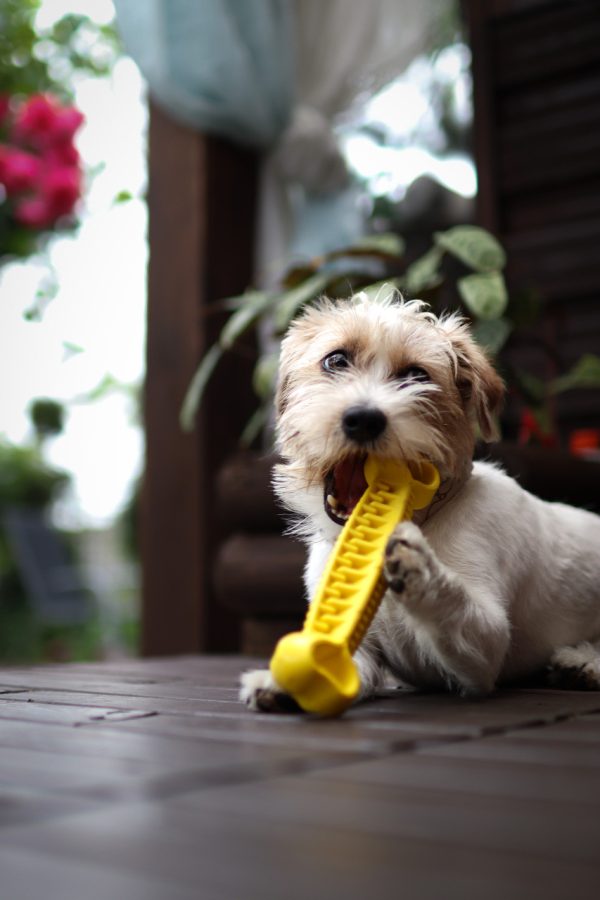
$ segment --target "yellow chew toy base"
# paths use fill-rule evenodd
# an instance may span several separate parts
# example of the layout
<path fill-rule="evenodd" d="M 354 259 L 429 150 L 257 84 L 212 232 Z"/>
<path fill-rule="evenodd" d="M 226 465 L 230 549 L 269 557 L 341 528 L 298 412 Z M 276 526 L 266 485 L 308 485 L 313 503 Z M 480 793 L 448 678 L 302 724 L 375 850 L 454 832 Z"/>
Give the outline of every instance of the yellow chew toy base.
<path fill-rule="evenodd" d="M 360 679 L 352 658 L 377 610 L 386 588 L 381 570 L 385 544 L 399 521 L 412 518 L 413 511 L 428 506 L 439 487 L 439 475 L 434 466 L 426 462 L 419 463 L 412 472 L 406 464 L 369 457 L 365 465 L 366 489 L 343 529 L 331 554 L 315 596 L 309 607 L 303 630 L 286 635 L 278 644 L 270 664 L 271 671 L 279 686 L 292 696 L 305 711 L 325 716 L 339 715 L 354 701 L 360 689 Z"/>
<path fill-rule="evenodd" d="M 348 646 L 302 631 L 288 634 L 279 641 L 270 666 L 274 678 L 299 704 L 305 711 L 325 716 L 338 716 L 353 702 L 360 688 L 360 680 Z"/>

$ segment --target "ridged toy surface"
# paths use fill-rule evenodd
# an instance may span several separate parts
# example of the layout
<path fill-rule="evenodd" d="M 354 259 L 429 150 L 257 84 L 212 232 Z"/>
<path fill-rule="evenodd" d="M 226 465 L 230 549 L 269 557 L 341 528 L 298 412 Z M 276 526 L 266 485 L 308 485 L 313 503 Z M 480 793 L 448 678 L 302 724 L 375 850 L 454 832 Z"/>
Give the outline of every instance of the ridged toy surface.
<path fill-rule="evenodd" d="M 308 611 L 302 631 L 290 633 L 279 641 L 270 663 L 271 672 L 281 688 L 291 695 L 304 710 L 324 716 L 340 715 L 357 696 L 360 686 L 359 676 L 352 657 L 363 638 L 385 593 L 386 583 L 382 573 L 385 545 L 399 521 L 411 519 L 414 511 L 429 506 L 439 486 L 439 475 L 435 467 L 427 461 L 409 465 L 370 456 L 364 465 L 367 487 L 338 538 Z"/>

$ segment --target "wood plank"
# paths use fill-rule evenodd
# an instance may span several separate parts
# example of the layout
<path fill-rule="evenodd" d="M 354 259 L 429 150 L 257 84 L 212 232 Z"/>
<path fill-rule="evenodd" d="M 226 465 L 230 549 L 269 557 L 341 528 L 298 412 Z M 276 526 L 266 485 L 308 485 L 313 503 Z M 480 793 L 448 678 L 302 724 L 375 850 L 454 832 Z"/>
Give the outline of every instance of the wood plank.
<path fill-rule="evenodd" d="M 251 386 L 252 348 L 247 359 L 231 353 L 210 382 L 194 434 L 184 435 L 179 424 L 179 408 L 200 359 L 219 333 L 224 317 L 214 304 L 226 296 L 243 292 L 252 281 L 253 239 L 257 159 L 251 152 L 176 124 L 161 110 L 152 105 L 150 121 L 150 172 L 149 176 L 150 246 L 147 355 L 144 408 L 147 453 L 142 502 L 143 615 L 142 620 L 142 649 L 145 655 L 204 650 L 232 650 L 238 647 L 238 622 L 213 601 L 211 571 L 216 549 L 224 533 L 218 518 L 215 497 L 217 472 L 224 459 L 237 447 L 239 435 L 255 403 Z M 235 209 L 235 228 L 230 216 Z"/>
<path fill-rule="evenodd" d="M 465 742 L 464 746 L 445 746 L 442 752 L 446 755 L 456 755 L 466 759 L 484 759 L 510 763 L 517 762 L 533 763 L 538 766 L 565 766 L 571 768 L 600 769 L 600 755 L 597 747 L 587 743 L 577 742 L 552 741 L 541 736 L 515 739 L 510 736 L 503 736 L 480 742 Z M 437 752 L 437 748 L 432 748 L 431 753 Z"/>
<path fill-rule="evenodd" d="M 552 823 L 537 809 L 530 817 L 521 804 L 522 821 L 495 806 L 488 812 L 480 805 L 467 808 L 465 820 L 443 803 L 394 804 L 383 789 L 373 797 L 365 790 L 333 790 L 321 784 L 305 793 L 303 778 L 292 784 L 286 779 L 265 786 L 267 793 L 235 787 L 210 791 L 165 803 L 129 804 L 63 819 L 48 827 L 10 828 L 3 833 L 4 846 L 62 861 L 101 867 L 132 876 L 153 876 L 177 887 L 201 886 L 203 897 L 305 898 L 310 893 L 333 898 L 363 898 L 376 887 L 378 898 L 397 898 L 399 890 L 410 898 L 503 898 L 511 894 L 541 899 L 592 896 L 598 873 L 597 852 L 591 831 L 580 848 L 574 847 L 575 836 L 568 838 L 569 820 L 559 823 L 555 839 L 550 834 Z M 542 838 L 548 831 L 551 845 L 528 855 L 516 838 L 522 836 L 527 850 L 536 840 L 532 825 L 543 827 Z M 553 851 L 563 835 L 567 841 L 557 856 Z"/>
<path fill-rule="evenodd" d="M 505 15 L 498 22 L 494 32 L 494 52 L 498 74 L 498 83 L 504 87 L 518 85 L 560 74 L 564 77 L 571 70 L 596 65 L 599 60 L 600 17 L 596 0 L 577 0 L 576 4 L 561 2 L 536 8 L 530 11 L 524 10 L 523 1 L 519 4 L 515 15 Z"/>
<path fill-rule="evenodd" d="M 111 897 L 123 900 L 173 900 L 199 900 L 197 887 L 182 888 L 155 875 L 151 877 L 142 873 L 132 874 L 115 871 L 109 867 L 83 863 L 73 858 L 66 860 L 12 846 L 7 849 L 0 848 L 0 868 L 2 872 L 2 887 L 6 897 L 12 900 L 38 900 L 43 896 L 44 900 L 64 900 L 68 898 L 84 898 L 88 900 L 106 900 Z"/>
<path fill-rule="evenodd" d="M 223 605 L 243 615 L 279 616 L 284 615 L 296 618 L 300 627 L 306 611 L 306 603 L 303 580 L 303 573 L 306 557 L 306 549 L 299 541 L 277 534 L 245 534 L 233 536 L 221 546 L 214 573 L 216 596 Z"/>
<path fill-rule="evenodd" d="M 509 800 L 514 797 L 520 800 L 534 799 L 556 803 L 556 814 L 560 815 L 560 804 L 564 802 L 590 805 L 597 810 L 600 799 L 600 773 L 597 767 L 566 768 L 562 765 L 546 764 L 540 767 L 536 762 L 499 760 L 488 758 L 476 758 L 468 754 L 462 754 L 459 744 L 449 747 L 419 748 L 417 753 L 397 755 L 338 766 L 335 771 L 325 770 L 308 773 L 307 779 L 345 784 L 378 785 L 410 789 L 421 792 L 438 791 L 454 794 L 459 807 L 465 794 L 482 797 L 495 796 Z"/>
<path fill-rule="evenodd" d="M 237 674 L 259 661 L 239 658 L 186 657 L 8 670 L 0 673 L 0 746 L 0 807 L 2 886 L 10 900 L 79 896 L 133 898 L 149 885 L 160 885 L 161 892 L 144 896 L 221 898 L 246 897 L 305 899 L 309 892 L 347 900 L 362 898 L 376 886 L 378 896 L 422 898 L 454 900 L 504 899 L 511 895 L 550 900 L 594 895 L 600 873 L 597 846 L 600 793 L 600 693 L 508 689 L 479 702 L 448 695 L 400 693 L 355 707 L 339 720 L 323 721 L 306 716 L 253 715 L 235 700 Z M 130 719 L 116 717 L 131 710 L 156 711 L 154 716 Z"/>
<path fill-rule="evenodd" d="M 544 798 L 505 797 L 498 795 L 457 794 L 450 788 L 424 790 L 384 783 L 367 784 L 351 779 L 339 779 L 337 768 L 329 779 L 323 777 L 316 779 L 293 777 L 243 785 L 223 791 L 181 795 L 168 803 L 174 809 L 211 811 L 251 821 L 259 819 L 277 829 L 284 825 L 307 829 L 311 827 L 334 833 L 347 828 L 373 839 L 394 837 L 399 840 L 422 840 L 432 845 L 449 844 L 459 847 L 470 847 L 473 854 L 482 850 L 499 850 L 517 854 L 598 865 L 598 832 L 597 825 L 600 803 L 583 805 L 563 798 L 560 805 L 561 820 L 557 822 L 555 803 Z"/>

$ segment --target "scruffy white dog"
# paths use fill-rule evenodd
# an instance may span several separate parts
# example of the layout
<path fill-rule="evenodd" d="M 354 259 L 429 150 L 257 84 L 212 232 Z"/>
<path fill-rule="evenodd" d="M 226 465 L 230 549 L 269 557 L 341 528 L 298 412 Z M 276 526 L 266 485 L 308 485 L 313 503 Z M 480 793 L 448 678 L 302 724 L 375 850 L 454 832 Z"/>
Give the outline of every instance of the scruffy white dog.
<path fill-rule="evenodd" d="M 440 490 L 429 509 L 398 525 L 387 546 L 384 571 L 390 587 L 356 657 L 363 699 L 394 680 L 420 688 L 457 690 L 466 695 L 487 694 L 499 683 L 515 681 L 542 671 L 552 672 L 555 683 L 600 690 L 600 516 L 533 497 L 493 464 L 472 461 L 476 426 L 485 440 L 494 439 L 494 421 L 504 394 L 502 382 L 458 315 L 435 317 L 421 301 L 404 302 L 399 298 L 379 303 L 360 293 L 346 302 L 323 301 L 296 321 L 283 341 L 277 402 L 279 450 L 284 461 L 275 471 L 275 490 L 285 506 L 300 518 L 294 530 L 308 542 L 309 554 L 304 581 L 311 597 L 338 534 L 365 488 L 363 463 L 367 453 L 407 461 L 424 458 L 436 464 L 442 478 Z M 253 708 L 274 709 L 286 701 L 267 669 L 242 675 L 241 698 Z"/>

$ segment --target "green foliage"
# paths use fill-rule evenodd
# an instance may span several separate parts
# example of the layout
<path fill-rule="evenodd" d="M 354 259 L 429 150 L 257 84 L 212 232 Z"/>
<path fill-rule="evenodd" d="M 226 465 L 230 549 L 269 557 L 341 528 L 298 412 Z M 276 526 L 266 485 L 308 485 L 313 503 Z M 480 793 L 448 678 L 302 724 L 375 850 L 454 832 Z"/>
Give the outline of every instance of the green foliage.
<path fill-rule="evenodd" d="M 404 241 L 395 234 L 376 235 L 361 240 L 354 245 L 292 267 L 283 277 L 281 290 L 268 292 L 251 291 L 244 295 L 224 301 L 223 307 L 232 311 L 218 342 L 205 355 L 187 392 L 181 417 L 183 428 L 191 431 L 199 404 L 214 369 L 224 352 L 234 348 L 239 339 L 265 315 L 270 316 L 276 335 L 282 335 L 295 317 L 323 294 L 334 297 L 347 297 L 362 289 L 378 302 L 385 302 L 389 294 L 399 290 L 409 297 L 420 296 L 436 308 L 439 288 L 445 282 L 454 290 L 457 307 L 470 318 L 475 339 L 493 356 L 497 356 L 517 327 L 534 323 L 540 311 L 540 299 L 532 290 L 510 298 L 502 271 L 506 263 L 505 250 L 491 234 L 476 226 L 464 225 L 434 234 L 431 249 L 403 269 Z M 547 383 L 527 372 L 507 370 L 508 376 L 545 430 L 553 430 L 549 399 L 558 392 L 583 387 L 600 387 L 600 357 L 586 355 L 566 374 Z M 244 430 L 242 442 L 250 445 L 267 421 L 277 372 L 277 354 L 270 353 L 258 359 L 252 383 L 261 403 Z M 471 270 L 450 279 L 444 267 L 445 256 L 459 262 L 459 268 Z M 374 273 L 384 276 L 374 281 Z"/>
<path fill-rule="evenodd" d="M 180 424 L 184 431 L 189 431 L 193 430 L 195 417 L 207 384 L 223 354 L 222 349 L 219 344 L 214 344 L 207 352 L 203 358 L 188 388 L 180 413 Z"/>
<path fill-rule="evenodd" d="M 264 316 L 270 316 L 276 333 L 280 336 L 303 308 L 325 293 L 333 297 L 344 297 L 373 283 L 373 272 L 391 273 L 389 280 L 399 271 L 405 247 L 402 238 L 394 234 L 380 234 L 364 238 L 349 247 L 334 251 L 299 266 L 294 266 L 285 274 L 280 291 L 249 291 L 241 296 L 229 298 L 223 302 L 223 307 L 232 312 L 217 341 L 205 354 L 187 390 L 180 413 L 180 420 L 183 430 L 193 430 L 196 415 L 207 385 L 224 352 L 231 350 L 250 329 Z M 277 368 L 276 359 L 271 356 L 258 360 L 254 380 L 254 386 L 263 403 L 268 402 L 272 393 Z M 250 444 L 268 417 L 266 413 L 258 411 L 251 419 L 244 433 L 243 442 Z"/>
<path fill-rule="evenodd" d="M 101 658 L 102 638 L 101 622 L 95 617 L 84 623 L 68 625 L 50 625 L 40 622 L 29 604 L 22 598 L 12 598 L 0 604 L 0 659 L 3 664 L 30 664 L 47 662 L 84 661 Z"/>
<path fill-rule="evenodd" d="M 501 269 L 506 265 L 506 259 L 505 252 L 497 240 L 488 232 L 476 226 L 465 225 L 453 227 L 445 232 L 437 232 L 434 236 L 435 243 L 445 251 L 451 254 L 473 270 L 480 272 L 489 272 Z"/>
<path fill-rule="evenodd" d="M 568 373 L 552 381 L 549 386 L 549 393 L 554 394 L 578 388 L 600 388 L 600 357 L 593 354 L 585 354 Z"/>
<path fill-rule="evenodd" d="M 16 446 L 0 440 L 0 514 L 9 506 L 26 506 L 44 509 L 67 484 L 69 477 L 66 473 L 49 467 L 42 461 L 37 448 Z"/>
<path fill-rule="evenodd" d="M 444 250 L 440 247 L 434 245 L 430 250 L 411 264 L 407 269 L 403 281 L 403 287 L 410 296 L 418 296 L 424 291 L 429 290 L 439 284 L 441 280 L 440 272 L 439 272 Z"/>
<path fill-rule="evenodd" d="M 504 318 L 496 319 L 484 319 L 474 322 L 472 328 L 474 336 L 480 345 L 484 347 L 492 356 L 497 356 L 501 349 L 505 344 L 513 329 L 511 322 Z"/>
<path fill-rule="evenodd" d="M 508 301 L 508 295 L 503 276 L 497 271 L 483 273 L 479 272 L 461 278 L 457 283 L 457 289 L 468 310 L 474 317 L 485 320 L 495 320 L 500 318 L 506 309 Z"/>
<path fill-rule="evenodd" d="M 41 628 L 28 604 L 12 552 L 3 529 L 2 522 L 5 512 L 12 507 L 46 508 L 68 482 L 67 474 L 51 468 L 42 462 L 38 449 L 33 447 L 18 447 L 0 440 L 0 659 L 9 662 L 41 660 L 40 641 L 44 641 Z"/>
<path fill-rule="evenodd" d="M 30 407 L 30 416 L 37 435 L 40 440 L 50 436 L 54 436 L 59 434 L 63 431 L 64 425 L 65 410 L 63 405 L 49 398 L 40 398 L 33 401 Z"/>
<path fill-rule="evenodd" d="M 73 76 L 78 72 L 104 76 L 109 73 L 120 50 L 119 40 L 114 25 L 98 26 L 89 17 L 71 14 L 61 18 L 51 29 L 37 29 L 36 20 L 41 0 L 0 0 L 0 93 L 26 96 L 37 93 L 51 92 L 64 100 L 71 100 L 71 87 Z"/>

